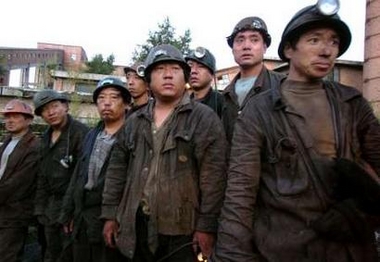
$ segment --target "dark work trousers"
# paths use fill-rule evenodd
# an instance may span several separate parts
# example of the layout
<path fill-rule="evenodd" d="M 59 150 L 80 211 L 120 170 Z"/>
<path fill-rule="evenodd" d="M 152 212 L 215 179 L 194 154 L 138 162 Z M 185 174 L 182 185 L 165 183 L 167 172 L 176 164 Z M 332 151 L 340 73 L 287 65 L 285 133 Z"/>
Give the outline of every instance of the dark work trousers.
<path fill-rule="evenodd" d="M 44 230 L 44 226 L 42 224 L 38 223 L 37 226 L 37 236 L 38 242 L 41 247 L 41 257 L 45 257 L 46 247 L 46 239 Z"/>
<path fill-rule="evenodd" d="M 28 231 L 27 227 L 12 227 L 10 228 L 0 228 L 0 261 L 13 262 L 21 262 L 23 254 L 23 250 Z"/>
<path fill-rule="evenodd" d="M 44 229 L 46 240 L 46 249 L 44 258 L 44 262 L 72 262 L 73 258 L 72 255 L 72 247 L 71 240 L 69 235 L 64 234 L 62 225 L 53 225 L 45 226 Z"/>
<path fill-rule="evenodd" d="M 73 252 L 74 262 L 120 262 L 127 261 L 127 258 L 122 255 L 115 247 L 115 249 L 107 247 L 103 241 L 98 243 L 90 243 L 87 236 L 86 231 L 85 223 L 81 223 L 81 228 L 78 233 L 73 243 Z"/>
<path fill-rule="evenodd" d="M 173 236 L 158 234 L 158 247 L 154 255 L 150 250 L 147 241 L 148 230 L 147 232 L 147 224 L 149 220 L 149 216 L 145 215 L 139 207 L 137 214 L 136 221 L 136 226 L 137 242 L 136 246 L 135 255 L 132 262 L 178 262 L 192 262 L 197 261 L 196 257 L 193 251 L 192 239 L 192 235 L 179 235 Z"/>

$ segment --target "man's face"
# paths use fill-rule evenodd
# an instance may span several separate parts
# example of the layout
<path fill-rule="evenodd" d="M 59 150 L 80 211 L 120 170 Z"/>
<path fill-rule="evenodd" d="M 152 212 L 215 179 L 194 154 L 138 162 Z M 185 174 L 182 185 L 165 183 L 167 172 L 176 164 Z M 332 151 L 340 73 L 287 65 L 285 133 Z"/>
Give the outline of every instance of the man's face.
<path fill-rule="evenodd" d="M 308 31 L 301 36 L 294 49 L 289 44 L 285 46 L 284 53 L 286 57 L 290 60 L 289 75 L 289 79 L 301 81 L 306 81 L 316 79 L 320 79 L 326 76 L 333 69 L 335 61 L 339 52 L 339 38 L 337 34 L 333 29 L 327 28 L 319 28 Z"/>
<path fill-rule="evenodd" d="M 48 125 L 53 126 L 63 126 L 66 120 L 68 111 L 68 104 L 58 100 L 55 100 L 48 103 L 43 106 L 41 112 L 41 116 Z"/>
<path fill-rule="evenodd" d="M 213 78 L 213 76 L 208 68 L 202 64 L 197 62 L 198 61 L 190 60 L 187 62 L 191 69 L 190 78 L 190 84 L 192 88 L 196 91 L 202 90 L 211 87 L 211 83 Z"/>
<path fill-rule="evenodd" d="M 4 116 L 5 127 L 7 131 L 11 134 L 15 136 L 20 135 L 27 132 L 32 121 L 32 118 L 27 117 L 20 113 L 5 113 Z"/>
<path fill-rule="evenodd" d="M 153 93 L 156 100 L 160 100 L 164 102 L 174 102 L 182 97 L 185 91 L 185 81 L 184 72 L 182 68 L 178 63 L 174 62 L 164 62 L 158 64 L 154 66 L 151 72 L 151 80 L 150 87 Z"/>
<path fill-rule="evenodd" d="M 136 99 L 139 98 L 144 95 L 147 94 L 148 90 L 148 85 L 143 79 L 138 76 L 136 72 L 130 71 L 126 74 L 127 83 L 127 87 L 132 97 L 132 98 Z"/>
<path fill-rule="evenodd" d="M 125 117 L 126 106 L 124 102 L 120 91 L 116 88 L 109 86 L 111 87 L 104 88 L 99 94 L 96 101 L 98 112 L 103 121 L 108 122 L 112 122 L 117 121 Z"/>
<path fill-rule="evenodd" d="M 266 51 L 267 47 L 262 36 L 260 32 L 251 30 L 242 31 L 237 33 L 234 39 L 232 51 L 234 56 L 235 62 L 240 66 L 244 68 L 254 67 L 255 66 L 262 63 L 264 55 Z"/>

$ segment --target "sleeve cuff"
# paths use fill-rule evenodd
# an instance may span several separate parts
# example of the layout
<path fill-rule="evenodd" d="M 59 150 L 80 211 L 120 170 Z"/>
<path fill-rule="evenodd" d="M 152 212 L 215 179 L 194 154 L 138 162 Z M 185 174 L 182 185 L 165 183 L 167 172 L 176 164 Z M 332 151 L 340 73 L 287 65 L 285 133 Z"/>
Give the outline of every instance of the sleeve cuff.
<path fill-rule="evenodd" d="M 117 206 L 102 206 L 102 210 L 100 218 L 104 220 L 116 220 L 117 208 Z"/>

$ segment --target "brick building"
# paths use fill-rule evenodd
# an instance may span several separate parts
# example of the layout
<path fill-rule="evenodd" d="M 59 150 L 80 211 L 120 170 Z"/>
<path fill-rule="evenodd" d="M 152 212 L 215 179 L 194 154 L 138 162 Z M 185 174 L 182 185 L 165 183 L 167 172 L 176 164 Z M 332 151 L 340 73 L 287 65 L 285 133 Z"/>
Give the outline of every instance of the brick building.
<path fill-rule="evenodd" d="M 366 0 L 366 11 L 365 34 L 364 66 L 363 67 L 363 93 L 364 97 L 370 101 L 374 107 L 374 109 L 378 116 L 380 116 L 380 48 L 380 0 Z"/>
<path fill-rule="evenodd" d="M 42 50 L 47 50 L 51 49 L 56 50 L 60 50 L 63 52 L 62 63 L 64 69 L 68 71 L 79 71 L 84 69 L 84 65 L 88 60 L 87 55 L 84 49 L 80 46 L 67 45 L 48 43 L 44 43 L 41 42 L 37 43 L 37 49 Z"/>

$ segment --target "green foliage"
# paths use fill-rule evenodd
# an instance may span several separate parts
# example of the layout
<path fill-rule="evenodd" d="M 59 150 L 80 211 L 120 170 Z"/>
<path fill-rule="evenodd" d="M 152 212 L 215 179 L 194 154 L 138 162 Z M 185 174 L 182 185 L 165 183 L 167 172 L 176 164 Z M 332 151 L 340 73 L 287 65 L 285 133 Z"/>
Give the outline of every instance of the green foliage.
<path fill-rule="evenodd" d="M 149 37 L 146 41 L 146 44 L 139 45 L 135 48 L 133 52 L 132 57 L 133 62 L 140 61 L 144 61 L 148 55 L 150 49 L 155 46 L 162 44 L 170 44 L 176 47 L 184 54 L 190 52 L 190 44 L 192 40 L 191 38 L 191 34 L 190 30 L 186 30 L 183 36 L 175 37 L 175 28 L 172 26 L 168 17 L 166 17 L 163 22 L 158 24 L 158 31 L 149 31 Z"/>
<path fill-rule="evenodd" d="M 49 71 L 52 70 L 58 70 L 59 68 L 58 64 L 54 63 L 50 64 L 47 64 L 46 67 Z"/>
<path fill-rule="evenodd" d="M 108 75 L 112 74 L 114 70 L 114 66 L 113 65 L 115 58 L 113 54 L 109 55 L 106 60 L 104 60 L 102 55 L 100 54 L 96 54 L 91 61 L 87 62 L 86 63 L 87 68 L 86 72 L 89 73 L 101 74 Z"/>

